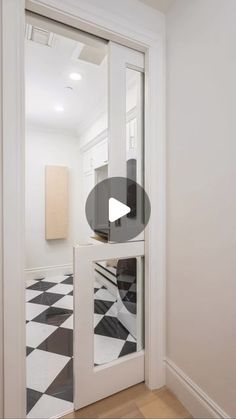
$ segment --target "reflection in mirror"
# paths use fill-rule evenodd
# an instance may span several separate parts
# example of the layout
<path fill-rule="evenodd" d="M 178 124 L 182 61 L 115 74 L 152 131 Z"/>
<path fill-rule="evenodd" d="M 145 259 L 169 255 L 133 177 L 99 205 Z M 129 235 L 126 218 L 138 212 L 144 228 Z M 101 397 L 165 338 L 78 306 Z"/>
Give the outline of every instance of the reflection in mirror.
<path fill-rule="evenodd" d="M 126 355 L 136 352 L 144 348 L 143 338 L 144 334 L 143 319 L 143 257 L 136 258 L 116 259 L 111 259 L 94 263 L 94 366 L 106 364 Z"/>
<path fill-rule="evenodd" d="M 143 157 L 144 151 L 144 136 L 143 131 L 144 109 L 144 73 L 128 68 L 126 68 L 126 149 L 127 171 L 127 177 L 138 183 L 142 186 L 144 185 L 143 179 L 144 175 L 144 169 L 143 165 L 144 161 Z"/>

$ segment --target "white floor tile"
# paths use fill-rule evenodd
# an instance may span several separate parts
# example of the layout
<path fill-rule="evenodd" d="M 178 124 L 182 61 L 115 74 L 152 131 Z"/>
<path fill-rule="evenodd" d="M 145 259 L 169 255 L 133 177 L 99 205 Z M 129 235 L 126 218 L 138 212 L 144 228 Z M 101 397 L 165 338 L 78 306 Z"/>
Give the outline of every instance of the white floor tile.
<path fill-rule="evenodd" d="M 55 276 L 48 276 L 42 281 L 46 282 L 59 283 L 66 279 L 67 277 L 63 275 L 59 275 Z"/>
<path fill-rule="evenodd" d="M 95 279 L 94 284 L 94 288 L 101 288 L 102 286 L 102 284 Z"/>
<path fill-rule="evenodd" d="M 99 300 L 108 301 L 114 301 L 115 303 L 116 299 L 108 290 L 104 289 L 100 289 L 94 294 L 94 298 Z"/>
<path fill-rule="evenodd" d="M 65 322 L 60 325 L 60 327 L 71 329 L 73 329 L 73 315 L 71 315 Z"/>
<path fill-rule="evenodd" d="M 117 317 L 118 311 L 117 303 L 115 302 L 106 313 L 107 316 L 116 317 Z"/>
<path fill-rule="evenodd" d="M 42 291 L 33 290 L 29 289 L 26 289 L 26 300 L 27 302 L 31 300 L 41 294 L 42 294 Z"/>
<path fill-rule="evenodd" d="M 38 304 L 36 304 L 27 302 L 26 305 L 26 320 L 31 320 L 35 318 L 38 315 L 48 308 L 49 307 L 44 305 Z"/>
<path fill-rule="evenodd" d="M 94 335 L 94 360 L 95 364 L 102 364 L 110 362 L 118 358 L 119 355 L 124 344 L 124 341 L 115 338 L 111 338 L 99 335 Z"/>
<path fill-rule="evenodd" d="M 26 282 L 26 288 L 30 286 L 35 284 L 37 281 L 33 279 L 27 279 Z"/>
<path fill-rule="evenodd" d="M 65 295 L 70 293 L 73 289 L 73 285 L 67 284 L 58 284 L 48 289 L 47 293 L 48 292 L 54 293 L 61 294 Z"/>
<path fill-rule="evenodd" d="M 50 325 L 34 322 L 29 322 L 26 326 L 26 342 L 27 346 L 29 346 L 35 348 L 39 346 L 46 338 L 54 332 L 57 328 L 58 327 Z"/>
<path fill-rule="evenodd" d="M 66 401 L 50 396 L 47 395 L 43 395 L 35 405 L 32 409 L 27 416 L 27 418 L 32 419 L 47 419 L 51 417 L 62 416 L 63 416 L 67 413 L 73 410 L 73 403 Z"/>
<path fill-rule="evenodd" d="M 134 342 L 136 343 L 136 340 L 130 333 L 127 338 L 127 341 Z"/>
<path fill-rule="evenodd" d="M 66 365 L 70 358 L 68 357 L 36 349 L 27 356 L 27 387 L 40 392 L 45 392 L 49 386 L 64 367 Z M 51 417 L 50 416 L 45 417 Z"/>
<path fill-rule="evenodd" d="M 105 315 L 97 314 L 95 312 L 94 317 L 94 327 L 96 327 L 96 326 L 99 322 L 104 316 Z"/>
<path fill-rule="evenodd" d="M 66 295 L 54 304 L 53 307 L 57 307 L 62 308 L 73 310 L 73 296 Z"/>

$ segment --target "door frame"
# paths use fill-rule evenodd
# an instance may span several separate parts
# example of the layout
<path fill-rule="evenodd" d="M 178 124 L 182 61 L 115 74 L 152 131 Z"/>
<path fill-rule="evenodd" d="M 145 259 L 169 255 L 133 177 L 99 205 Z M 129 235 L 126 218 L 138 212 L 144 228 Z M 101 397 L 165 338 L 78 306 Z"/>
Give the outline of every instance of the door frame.
<path fill-rule="evenodd" d="M 4 418 L 25 418 L 25 389 L 26 383 L 25 332 L 24 229 L 24 12 L 25 8 L 78 28 L 145 53 L 145 188 L 152 203 L 152 212 L 150 222 L 146 229 L 145 244 L 145 275 L 146 279 L 145 300 L 145 383 L 151 389 L 161 388 L 165 383 L 165 263 L 165 221 L 166 217 L 165 200 L 166 185 L 165 180 L 165 18 L 162 13 L 157 13 L 157 31 L 153 32 L 146 30 L 136 22 L 121 17 L 106 9 L 82 0 L 2 0 L 2 32 L 0 37 L 2 54 L 2 100 L 1 117 L 2 121 L 3 207 L 4 228 L 2 232 L 3 250 L 3 294 L 4 304 L 3 308 L 4 320 Z"/>

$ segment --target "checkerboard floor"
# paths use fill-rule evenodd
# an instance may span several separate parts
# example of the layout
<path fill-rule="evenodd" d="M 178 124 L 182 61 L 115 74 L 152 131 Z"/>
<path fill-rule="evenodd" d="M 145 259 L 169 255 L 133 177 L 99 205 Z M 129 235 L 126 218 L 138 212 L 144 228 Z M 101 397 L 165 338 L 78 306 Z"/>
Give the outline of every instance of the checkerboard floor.
<path fill-rule="evenodd" d="M 73 409 L 73 275 L 68 275 L 43 278 L 39 280 L 28 280 L 26 291 L 26 338 L 27 346 L 26 350 L 27 360 L 27 418 L 48 418 L 58 416 Z M 109 362 L 120 357 L 136 351 L 136 341 L 117 318 L 117 300 L 102 284 L 95 280 L 94 287 L 94 366 Z"/>

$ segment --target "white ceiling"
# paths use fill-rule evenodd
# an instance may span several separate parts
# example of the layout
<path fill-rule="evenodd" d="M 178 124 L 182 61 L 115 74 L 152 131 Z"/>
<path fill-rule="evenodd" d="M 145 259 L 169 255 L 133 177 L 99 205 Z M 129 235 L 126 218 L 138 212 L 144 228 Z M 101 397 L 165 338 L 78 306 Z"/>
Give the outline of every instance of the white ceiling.
<path fill-rule="evenodd" d="M 50 47 L 36 43 L 30 40 L 26 40 L 26 117 L 28 123 L 36 126 L 69 131 L 75 133 L 80 131 L 86 120 L 93 114 L 97 113 L 106 106 L 107 90 L 107 59 L 105 58 L 100 66 L 80 60 L 75 60 L 72 56 L 75 49 L 79 47 L 79 42 L 58 35 L 54 35 L 53 47 Z M 70 80 L 69 75 L 73 72 L 79 72 L 82 76 L 82 80 L 78 81 L 74 81 Z M 61 104 L 64 108 L 64 112 L 56 112 L 54 107 Z M 71 86 L 73 90 L 66 88 Z"/>
<path fill-rule="evenodd" d="M 166 13 L 170 7 L 171 5 L 175 0 L 138 0 L 145 4 L 158 10 L 164 13 Z"/>

